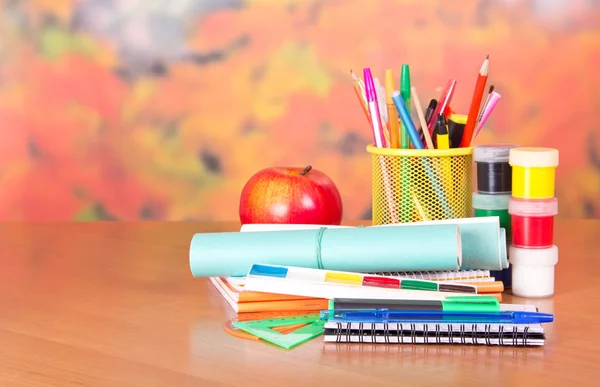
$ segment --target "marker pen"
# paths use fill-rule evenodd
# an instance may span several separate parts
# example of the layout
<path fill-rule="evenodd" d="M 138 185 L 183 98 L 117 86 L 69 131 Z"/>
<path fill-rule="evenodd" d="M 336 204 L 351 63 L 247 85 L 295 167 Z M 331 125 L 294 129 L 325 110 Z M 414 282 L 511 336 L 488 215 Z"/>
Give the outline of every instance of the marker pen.
<path fill-rule="evenodd" d="M 500 311 L 500 304 L 495 297 L 487 296 L 465 296 L 461 297 L 449 297 L 444 300 L 402 300 L 368 299 L 342 298 L 335 298 L 330 302 L 329 310 L 370 309 L 409 310 L 423 310 L 455 312 L 457 311 L 480 312 L 496 312 Z"/>
<path fill-rule="evenodd" d="M 449 149 L 449 135 L 445 116 L 441 113 L 440 113 L 436 127 L 436 137 L 437 149 L 444 150 Z"/>

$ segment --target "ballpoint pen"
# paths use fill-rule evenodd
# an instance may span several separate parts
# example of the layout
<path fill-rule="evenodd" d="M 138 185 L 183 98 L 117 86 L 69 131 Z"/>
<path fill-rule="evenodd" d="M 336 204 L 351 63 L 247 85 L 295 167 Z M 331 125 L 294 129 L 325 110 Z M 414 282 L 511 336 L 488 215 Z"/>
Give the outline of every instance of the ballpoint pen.
<path fill-rule="evenodd" d="M 408 135 L 415 149 L 424 149 L 424 145 L 412 120 L 410 114 L 402 97 L 400 92 L 396 90 L 391 95 L 392 100 L 399 114 L 403 124 L 404 129 Z"/>
<path fill-rule="evenodd" d="M 331 321 L 360 322 L 374 322 L 378 323 L 397 322 L 441 322 L 454 323 L 519 324 L 537 324 L 553 322 L 553 315 L 545 313 L 533 312 L 510 311 L 488 312 L 452 312 L 425 310 L 420 310 L 416 311 L 410 310 L 366 309 L 364 310 L 322 310 L 320 313 L 320 319 L 327 319 Z"/>

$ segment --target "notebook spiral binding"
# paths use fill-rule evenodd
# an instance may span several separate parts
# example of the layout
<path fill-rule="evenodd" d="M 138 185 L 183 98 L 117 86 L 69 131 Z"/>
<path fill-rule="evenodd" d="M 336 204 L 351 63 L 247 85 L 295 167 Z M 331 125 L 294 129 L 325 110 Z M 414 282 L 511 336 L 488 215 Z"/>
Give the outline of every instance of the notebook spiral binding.
<path fill-rule="evenodd" d="M 359 343 L 364 343 L 364 337 L 375 336 L 383 336 L 386 344 L 390 344 L 390 337 L 398 337 L 398 343 L 417 343 L 417 337 L 422 337 L 426 344 L 449 344 L 442 341 L 442 334 L 447 334 L 449 339 L 450 343 L 454 343 L 492 346 L 491 339 L 498 339 L 501 345 L 528 345 L 529 327 L 525 327 L 521 333 L 523 337 L 519 337 L 519 331 L 515 325 L 511 331 L 505 331 L 503 326 L 500 326 L 498 332 L 492 332 L 491 328 L 492 324 L 484 324 L 483 338 L 478 336 L 477 324 L 472 324 L 470 334 L 465 329 L 465 324 L 460 324 L 460 331 L 454 331 L 452 325 L 448 325 L 448 329 L 447 333 L 442 331 L 439 323 L 423 325 L 422 335 L 417 335 L 416 324 L 413 323 L 407 324 L 398 323 L 395 330 L 390 330 L 388 323 L 383 324 L 383 330 L 372 328 L 365 329 L 364 323 L 359 323 L 358 331 L 358 335 L 353 335 L 350 323 L 337 322 L 333 332 L 336 337 L 336 342 L 351 342 L 351 337 L 357 337 Z M 430 335 L 431 332 L 435 336 Z M 341 340 L 345 337 L 345 341 Z M 408 339 L 411 341 L 404 341 Z"/>
<path fill-rule="evenodd" d="M 436 281 L 449 281 L 468 280 L 488 278 L 492 275 L 489 270 L 474 270 L 435 271 L 425 271 L 387 272 L 372 272 L 367 274 L 389 276 L 411 279 L 416 279 Z"/>

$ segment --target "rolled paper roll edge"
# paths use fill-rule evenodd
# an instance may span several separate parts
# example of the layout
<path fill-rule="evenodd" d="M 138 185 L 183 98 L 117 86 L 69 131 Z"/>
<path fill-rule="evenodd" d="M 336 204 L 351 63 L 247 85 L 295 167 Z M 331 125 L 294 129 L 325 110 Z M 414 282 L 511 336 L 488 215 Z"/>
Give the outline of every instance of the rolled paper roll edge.
<path fill-rule="evenodd" d="M 504 228 L 500 228 L 500 235 L 499 250 L 500 248 L 499 254 L 500 264 L 503 269 L 507 269 L 509 266 L 507 254 L 507 250 L 506 245 L 507 247 L 506 238 L 506 229 Z"/>
<path fill-rule="evenodd" d="M 460 227 L 458 224 L 456 228 L 457 238 L 457 245 L 456 243 L 457 249 L 457 266 L 458 268 L 462 267 L 462 240 L 460 231 Z"/>
<path fill-rule="evenodd" d="M 388 224 L 373 226 L 371 227 L 413 227 L 421 225 L 434 224 L 455 224 L 460 226 L 462 254 L 461 270 L 471 270 L 475 269 L 488 270 L 501 270 L 503 268 L 500 246 L 496 244 L 505 243 L 501 240 L 500 227 L 500 220 L 498 216 L 487 216 L 483 217 L 477 217 L 424 221 L 413 223 Z"/>
<path fill-rule="evenodd" d="M 189 260 L 190 268 L 191 272 L 194 277 L 206 277 L 200 273 L 202 272 L 201 271 L 199 263 L 197 259 L 194 259 L 194 255 L 196 240 L 201 237 L 198 236 L 202 234 L 194 234 L 191 239 L 190 243 L 189 254 Z"/>

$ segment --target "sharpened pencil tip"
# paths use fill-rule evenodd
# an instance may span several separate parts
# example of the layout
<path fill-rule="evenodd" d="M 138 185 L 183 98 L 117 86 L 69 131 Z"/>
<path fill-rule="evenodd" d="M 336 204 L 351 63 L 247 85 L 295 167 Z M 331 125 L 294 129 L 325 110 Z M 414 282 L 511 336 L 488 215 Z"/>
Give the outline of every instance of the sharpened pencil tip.
<path fill-rule="evenodd" d="M 487 53 L 486 60 L 489 59 L 489 53 L 488 55 Z"/>

